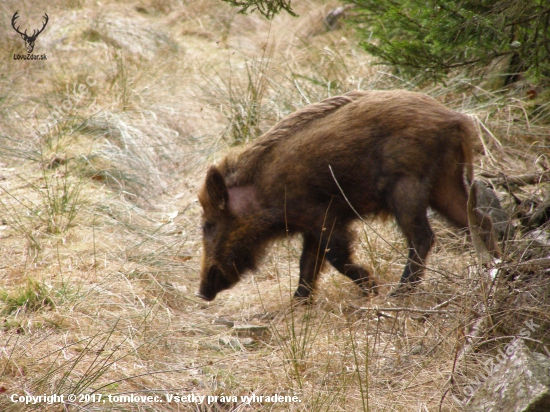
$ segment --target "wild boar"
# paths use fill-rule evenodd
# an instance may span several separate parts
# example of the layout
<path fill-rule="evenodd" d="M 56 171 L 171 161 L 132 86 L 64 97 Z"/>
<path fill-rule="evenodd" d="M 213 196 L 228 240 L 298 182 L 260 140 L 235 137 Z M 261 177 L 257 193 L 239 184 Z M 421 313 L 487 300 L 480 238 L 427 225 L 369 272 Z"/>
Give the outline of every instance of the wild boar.
<path fill-rule="evenodd" d="M 349 225 L 360 216 L 393 216 L 408 242 L 408 258 L 397 291 L 403 291 L 419 281 L 426 258 L 434 242 L 434 236 L 427 217 L 427 208 L 432 207 L 457 228 L 468 228 L 467 200 L 468 194 L 464 179 L 464 167 L 469 181 L 473 180 L 472 145 L 476 132 L 469 118 L 444 106 L 426 95 L 402 90 L 389 91 L 355 91 L 310 105 L 286 117 L 237 155 L 230 155 L 208 170 L 205 182 L 198 195 L 203 211 L 202 224 L 204 249 L 198 297 L 212 301 L 218 293 L 235 285 L 247 271 L 255 270 L 266 247 L 275 239 L 299 233 L 303 236 L 303 248 L 300 260 L 300 278 L 294 298 L 308 298 L 315 287 L 318 275 L 326 260 L 368 293 L 378 287 L 366 268 L 354 262 L 352 255 L 353 232 Z M 490 218 L 475 210 L 486 236 L 482 239 L 489 250 L 496 252 Z"/>

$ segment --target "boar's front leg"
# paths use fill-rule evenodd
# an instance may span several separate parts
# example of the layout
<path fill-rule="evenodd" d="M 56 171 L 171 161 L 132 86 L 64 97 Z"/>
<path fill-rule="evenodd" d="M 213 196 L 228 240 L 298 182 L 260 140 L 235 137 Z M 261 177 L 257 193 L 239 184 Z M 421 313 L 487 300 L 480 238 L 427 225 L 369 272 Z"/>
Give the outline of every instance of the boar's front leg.
<path fill-rule="evenodd" d="M 310 233 L 303 233 L 303 245 L 302 254 L 300 260 L 300 275 L 298 289 L 295 291 L 294 298 L 299 299 L 303 299 L 308 298 L 315 287 L 318 275 L 324 263 L 324 258 L 325 252 L 322 250 L 319 237 L 315 236 Z"/>
<path fill-rule="evenodd" d="M 347 227 L 341 227 L 338 229 L 333 229 L 331 233 L 322 232 L 325 236 L 316 235 L 311 233 L 305 233 L 302 254 L 300 261 L 300 282 L 294 296 L 296 298 L 306 298 L 310 296 L 311 291 L 315 288 L 315 284 L 319 273 L 326 259 L 340 272 L 352 280 L 366 293 L 372 292 L 377 293 L 376 288 L 376 283 L 371 279 L 368 271 L 362 266 L 354 263 L 352 259 L 352 242 L 353 238 Z"/>
<path fill-rule="evenodd" d="M 352 244 L 354 239 L 352 234 L 346 226 L 340 226 L 339 229 L 333 231 L 330 238 L 329 247 L 326 254 L 327 260 L 341 273 L 351 279 L 354 283 L 360 287 L 365 295 L 369 293 L 378 294 L 376 282 L 372 279 L 367 269 L 360 265 L 353 262 L 352 256 L 353 254 Z"/>

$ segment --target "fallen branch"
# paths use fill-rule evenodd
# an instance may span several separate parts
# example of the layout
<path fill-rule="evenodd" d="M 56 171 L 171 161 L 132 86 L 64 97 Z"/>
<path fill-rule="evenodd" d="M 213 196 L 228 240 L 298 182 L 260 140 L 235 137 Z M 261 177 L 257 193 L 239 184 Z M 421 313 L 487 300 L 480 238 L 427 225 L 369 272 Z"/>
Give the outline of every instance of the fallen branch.
<path fill-rule="evenodd" d="M 538 258 L 529 260 L 526 261 L 518 262 L 508 265 L 503 265 L 498 268 L 515 268 L 519 267 L 540 266 L 546 266 L 550 267 L 550 258 Z"/>
<path fill-rule="evenodd" d="M 429 309 L 402 307 L 387 308 L 379 307 L 353 307 L 359 311 L 374 311 L 378 315 L 384 316 L 382 312 L 406 312 L 432 314 L 444 314 L 455 313 L 459 310 L 451 310 Z"/>
<path fill-rule="evenodd" d="M 429 309 L 405 307 L 384 308 L 378 307 L 360 307 L 353 305 L 350 306 L 359 311 L 375 311 L 377 316 L 382 317 L 386 317 L 393 318 L 392 316 L 384 314 L 383 312 L 401 312 L 422 313 L 426 317 L 430 314 L 446 314 L 455 313 L 460 310 L 442 310 L 441 308 L 447 306 L 459 297 L 458 295 L 440 303 Z"/>
<path fill-rule="evenodd" d="M 539 184 L 543 182 L 550 181 L 550 171 L 546 171 L 542 173 L 536 173 L 513 176 L 497 175 L 492 174 L 484 172 L 479 175 L 488 178 L 492 185 L 495 186 L 511 185 L 520 186 Z"/>

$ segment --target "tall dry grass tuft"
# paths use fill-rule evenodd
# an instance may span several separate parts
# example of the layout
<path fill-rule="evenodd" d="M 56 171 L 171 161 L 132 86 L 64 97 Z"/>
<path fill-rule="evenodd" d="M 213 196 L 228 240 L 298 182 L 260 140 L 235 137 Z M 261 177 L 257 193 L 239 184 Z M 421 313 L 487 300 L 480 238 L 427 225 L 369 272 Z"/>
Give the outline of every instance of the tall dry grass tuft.
<path fill-rule="evenodd" d="M 51 20 L 36 42 L 36 53 L 47 53 L 48 61 L 14 61 L 9 56 L 23 51 L 23 43 L 5 18 L 0 23 L 0 133 L 0 310 L 3 318 L 0 339 L 0 410 L 24 411 L 25 405 L 11 402 L 7 394 L 45 394 L 122 395 L 190 394 L 220 396 L 217 402 L 206 404 L 81 403 L 64 405 L 65 410 L 238 410 L 349 411 L 463 410 L 464 389 L 472 384 L 485 362 L 519 333 L 518 325 L 529 319 L 541 326 L 525 342 L 534 350 L 545 352 L 549 334 L 548 227 L 532 217 L 549 196 L 548 184 L 534 179 L 527 185 L 509 177 L 545 175 L 548 169 L 548 106 L 543 89 L 534 92 L 525 84 L 507 92 L 471 87 L 471 80 L 458 75 L 445 86 L 402 81 L 397 74 L 376 65 L 357 46 L 350 28 L 327 31 L 321 17 L 336 4 L 309 0 L 296 6 L 299 18 L 280 14 L 271 23 L 256 15 L 244 16 L 218 0 L 187 2 L 148 0 L 100 3 L 89 1 L 1 2 L 0 15 L 10 16 L 19 9 L 21 23 L 32 28 L 46 10 Z M 314 300 L 310 306 L 295 306 L 291 298 L 297 280 L 300 239 L 288 239 L 273 246 L 260 269 L 209 304 L 195 298 L 201 250 L 200 213 L 195 194 L 208 166 L 226 153 L 254 140 L 277 121 L 304 105 L 355 89 L 403 88 L 423 91 L 474 118 L 480 132 L 475 175 L 493 187 L 511 221 L 502 262 L 492 269 L 481 266 L 466 235 L 451 228 L 435 214 L 429 216 L 437 238 L 422 285 L 412 294 L 395 300 L 386 298 L 405 262 L 406 245 L 394 222 L 365 221 L 357 223 L 357 259 L 370 266 L 382 285 L 380 296 L 366 300 L 353 285 L 330 268 L 324 271 Z M 247 405 L 239 396 L 296 395 L 301 402 L 287 403 L 258 402 Z M 35 410 L 59 410 L 60 406 L 40 403 Z"/>

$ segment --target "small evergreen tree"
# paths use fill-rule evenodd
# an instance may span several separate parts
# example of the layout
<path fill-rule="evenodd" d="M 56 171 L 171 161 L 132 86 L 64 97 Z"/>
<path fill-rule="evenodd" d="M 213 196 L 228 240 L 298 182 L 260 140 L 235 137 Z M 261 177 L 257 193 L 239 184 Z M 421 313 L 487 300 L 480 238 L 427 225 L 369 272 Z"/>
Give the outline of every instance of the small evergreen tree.
<path fill-rule="evenodd" d="M 531 81 L 539 81 L 550 76 L 550 36 L 549 32 L 550 0 L 432 0 L 420 2 L 416 0 L 347 0 L 354 5 L 353 12 L 348 18 L 355 26 L 362 40 L 361 44 L 370 53 L 379 58 L 381 63 L 394 66 L 404 74 L 422 75 L 441 80 L 452 69 L 458 68 L 475 69 L 481 74 L 498 58 L 506 59 L 508 65 L 506 83 L 514 82 L 520 72 Z"/>
<path fill-rule="evenodd" d="M 291 0 L 222 0 L 229 4 L 240 8 L 239 12 L 245 14 L 251 12 L 258 11 L 268 19 L 272 18 L 282 10 L 287 11 L 290 15 L 297 16 L 291 9 Z"/>

